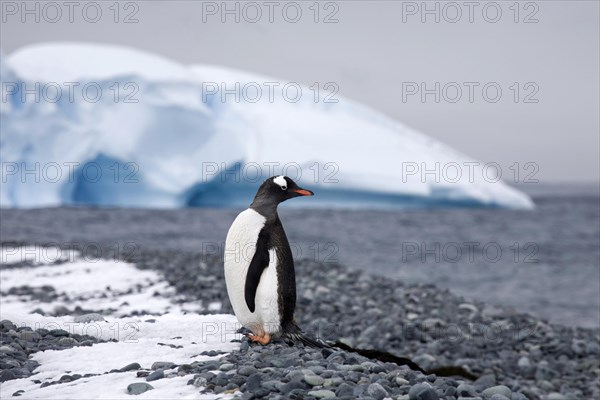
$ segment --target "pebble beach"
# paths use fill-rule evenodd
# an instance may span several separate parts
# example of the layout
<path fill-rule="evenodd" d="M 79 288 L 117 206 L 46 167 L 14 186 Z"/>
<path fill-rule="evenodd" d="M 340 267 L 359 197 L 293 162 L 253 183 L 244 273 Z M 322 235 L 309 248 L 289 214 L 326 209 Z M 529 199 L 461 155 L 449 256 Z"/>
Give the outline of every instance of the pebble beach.
<path fill-rule="evenodd" d="M 384 399 L 484 399 L 501 400 L 539 399 L 548 400 L 597 398 L 600 393 L 600 332 L 596 329 L 560 326 L 516 311 L 457 296 L 433 285 L 408 285 L 396 280 L 354 271 L 338 264 L 299 260 L 296 265 L 298 299 L 296 319 L 307 334 L 330 343 L 338 341 L 355 348 L 379 350 L 410 359 L 426 371 L 449 366 L 460 366 L 474 376 L 473 380 L 462 377 L 444 377 L 373 359 L 335 348 L 315 349 L 276 341 L 264 347 L 249 343 L 245 337 L 235 333 L 235 318 L 227 298 L 220 257 L 191 252 L 164 250 L 143 250 L 126 260 L 105 260 L 130 270 L 132 277 L 147 276 L 142 283 L 131 282 L 120 290 L 113 288 L 109 295 L 64 290 L 60 286 L 35 285 L 38 275 L 47 277 L 48 272 L 71 266 L 67 276 L 87 268 L 81 257 L 41 265 L 33 259 L 3 264 L 1 374 L 3 396 L 44 397 L 44 390 L 60 390 L 61 386 L 96 385 L 113 376 L 121 383 L 113 397 L 122 398 L 138 395 L 145 398 L 183 392 L 192 398 L 295 399 L 339 398 Z M 73 373 L 67 364 L 45 374 L 42 354 L 54 354 L 53 362 L 61 359 L 60 352 L 78 350 L 82 354 L 95 347 L 121 344 L 125 340 L 109 335 L 63 329 L 44 329 L 17 321 L 20 315 L 24 321 L 34 317 L 63 324 L 67 321 L 79 322 L 81 326 L 99 321 L 133 321 L 142 339 L 146 329 L 154 329 L 152 345 L 163 353 L 154 357 L 153 350 L 139 354 L 129 345 L 130 352 L 120 365 Z M 212 343 L 200 340 L 216 319 L 230 325 L 228 333 Z M 163 323 L 170 314 L 182 315 L 179 326 Z M 27 278 L 30 284 L 9 285 L 23 274 L 34 274 Z M 166 330 L 164 342 L 154 339 Z"/>

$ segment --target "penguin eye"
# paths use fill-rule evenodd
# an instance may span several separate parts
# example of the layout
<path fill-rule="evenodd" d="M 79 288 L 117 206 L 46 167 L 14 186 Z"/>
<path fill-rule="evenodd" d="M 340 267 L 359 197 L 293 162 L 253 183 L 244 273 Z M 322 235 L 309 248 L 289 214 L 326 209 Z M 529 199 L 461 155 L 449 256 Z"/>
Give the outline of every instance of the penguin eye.
<path fill-rule="evenodd" d="M 286 189 L 287 191 L 287 186 L 283 185 L 285 186 L 281 186 L 281 189 L 285 191 Z"/>

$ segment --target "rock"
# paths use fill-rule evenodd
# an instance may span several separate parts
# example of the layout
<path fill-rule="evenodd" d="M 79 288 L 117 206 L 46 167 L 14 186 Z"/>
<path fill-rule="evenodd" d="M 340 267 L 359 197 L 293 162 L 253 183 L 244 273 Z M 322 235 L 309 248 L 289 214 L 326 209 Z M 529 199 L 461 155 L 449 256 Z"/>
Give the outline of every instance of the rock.
<path fill-rule="evenodd" d="M 154 370 L 162 369 L 163 370 L 174 368 L 176 365 L 175 363 L 171 362 L 161 361 L 157 361 L 152 364 L 151 369 Z"/>
<path fill-rule="evenodd" d="M 203 387 L 207 386 L 208 382 L 208 380 L 204 377 L 198 377 L 194 379 L 193 384 L 194 386 L 199 387 Z"/>
<path fill-rule="evenodd" d="M 235 368 L 235 365 L 230 363 L 223 363 L 219 368 L 219 370 L 223 371 L 227 371 L 231 370 Z"/>
<path fill-rule="evenodd" d="M 382 385 L 378 383 L 372 383 L 372 384 L 368 386 L 367 391 L 368 394 L 372 397 L 377 400 L 381 400 L 386 397 L 388 396 L 388 392 L 384 389 Z"/>
<path fill-rule="evenodd" d="M 410 382 L 401 377 L 397 377 L 396 376 L 395 381 L 398 386 L 402 386 L 410 384 L 408 383 Z"/>
<path fill-rule="evenodd" d="M 22 331 L 18 334 L 19 338 L 25 341 L 38 341 L 42 339 L 42 335 L 40 333 L 31 331 Z"/>
<path fill-rule="evenodd" d="M 280 390 L 279 388 L 284 385 L 281 381 L 273 379 L 274 380 L 269 380 L 262 383 L 262 386 L 271 392 Z"/>
<path fill-rule="evenodd" d="M 478 308 L 475 305 L 467 303 L 463 303 L 458 306 L 459 310 L 464 310 L 469 312 L 473 314 L 475 314 L 479 312 Z"/>
<path fill-rule="evenodd" d="M 127 393 L 131 395 L 138 395 L 147 391 L 155 388 L 149 384 L 142 382 L 136 382 L 138 383 L 133 383 L 127 386 Z"/>
<path fill-rule="evenodd" d="M 322 389 L 323 390 L 316 390 L 307 392 L 309 396 L 312 396 L 318 399 L 331 398 L 335 398 L 336 394 L 330 390 L 326 390 Z"/>
<path fill-rule="evenodd" d="M 254 392 L 261 388 L 262 378 L 262 374 L 260 373 L 255 373 L 251 375 L 247 378 L 246 385 L 246 391 L 253 392 Z"/>
<path fill-rule="evenodd" d="M 7 345 L 3 345 L 1 346 L 0 347 L 0 353 L 6 354 L 10 354 L 16 352 L 16 349 L 13 347 Z"/>
<path fill-rule="evenodd" d="M 529 358 L 524 356 L 522 357 L 520 357 L 517 364 L 519 368 L 523 369 L 527 369 L 531 368 L 531 363 Z"/>
<path fill-rule="evenodd" d="M 521 375 L 525 378 L 532 378 L 535 372 L 535 366 L 533 366 L 531 362 L 529 357 L 523 356 L 518 359 L 517 365 Z"/>
<path fill-rule="evenodd" d="M 0 368 L 5 369 L 19 368 L 21 367 L 21 363 L 19 361 L 10 359 L 8 359 L 4 361 L 0 361 Z"/>
<path fill-rule="evenodd" d="M 164 370 L 160 369 L 151 373 L 146 377 L 146 381 L 153 381 L 158 380 L 164 378 Z"/>
<path fill-rule="evenodd" d="M 251 366 L 245 366 L 238 369 L 238 374 L 245 376 L 249 376 L 257 372 L 258 370 L 255 368 Z"/>
<path fill-rule="evenodd" d="M 6 370 L 2 370 L 4 371 L 0 372 L 0 382 L 5 382 L 9 380 L 12 380 L 16 378 L 15 373 L 10 369 Z"/>
<path fill-rule="evenodd" d="M 64 383 L 66 383 L 74 381 L 81 378 L 81 375 L 63 375 L 59 380 L 59 382 Z"/>
<path fill-rule="evenodd" d="M 546 380 L 551 379 L 555 376 L 558 375 L 558 372 L 554 370 L 546 360 L 541 360 L 537 365 L 537 367 L 535 373 L 535 378 L 538 380 Z"/>
<path fill-rule="evenodd" d="M 409 393 L 409 400 L 439 400 L 439 396 L 429 383 L 418 383 L 410 388 Z"/>
<path fill-rule="evenodd" d="M 304 379 L 306 383 L 312 386 L 319 386 L 324 384 L 325 379 L 317 375 L 313 374 L 304 374 Z"/>
<path fill-rule="evenodd" d="M 141 365 L 139 363 L 135 362 L 127 365 L 119 370 L 121 372 L 125 372 L 130 371 L 137 370 L 141 369 Z"/>
<path fill-rule="evenodd" d="M 288 394 L 294 390 L 298 389 L 302 389 L 302 390 L 306 389 L 306 385 L 302 382 L 295 380 L 287 383 L 281 386 L 280 389 L 281 393 L 285 395 Z"/>
<path fill-rule="evenodd" d="M 436 361 L 435 357 L 431 356 L 430 354 L 424 353 L 414 357 L 413 361 L 422 368 L 426 370 L 431 368 L 435 363 Z"/>
<path fill-rule="evenodd" d="M 574 339 L 571 344 L 571 348 L 574 353 L 578 355 L 584 355 L 586 352 L 586 346 L 587 348 L 585 341 L 579 340 Z"/>
<path fill-rule="evenodd" d="M 443 393 L 443 396 L 447 398 L 447 397 L 451 397 L 452 398 L 456 397 L 456 392 L 457 392 L 456 388 L 455 388 L 451 386 L 446 386 Z"/>
<path fill-rule="evenodd" d="M 57 344 L 61 346 L 70 347 L 75 346 L 79 344 L 76 339 L 75 339 L 71 337 L 62 337 L 58 340 Z"/>
<path fill-rule="evenodd" d="M 0 322 L 0 329 L 9 331 L 10 330 L 16 330 L 16 325 L 10 321 L 8 320 L 3 320 L 1 321 Z"/>
<path fill-rule="evenodd" d="M 69 333 L 67 331 L 60 329 L 49 330 L 48 335 L 50 335 L 56 337 L 68 337 L 69 335 Z"/>
<path fill-rule="evenodd" d="M 87 323 L 97 321 L 105 321 L 105 320 L 101 314 L 97 313 L 88 313 L 90 314 L 86 314 L 74 317 L 74 322 L 79 323 Z"/>
<path fill-rule="evenodd" d="M 499 394 L 506 397 L 510 399 L 512 392 L 507 386 L 502 385 L 498 385 L 496 386 L 490 387 L 482 391 L 484 398 L 491 398 L 494 394 Z"/>
<path fill-rule="evenodd" d="M 336 396 L 338 397 L 342 397 L 347 396 L 352 397 L 353 395 L 353 388 L 354 387 L 349 384 L 344 382 L 337 388 L 336 392 Z"/>
<path fill-rule="evenodd" d="M 494 394 L 491 398 L 490 396 L 490 400 L 511 400 L 511 399 L 501 394 Z"/>
<path fill-rule="evenodd" d="M 548 393 L 547 400 L 567 400 L 569 399 L 565 396 L 559 393 L 554 392 L 549 394 Z"/>
<path fill-rule="evenodd" d="M 482 391 L 486 389 L 495 385 L 496 384 L 496 380 L 495 375 L 491 374 L 487 374 L 480 376 L 473 384 L 473 385 L 478 391 Z"/>
<path fill-rule="evenodd" d="M 40 365 L 37 361 L 33 360 L 28 360 L 24 362 L 23 363 L 23 367 L 32 372 Z"/>
<path fill-rule="evenodd" d="M 467 397 L 474 397 L 478 396 L 476 389 L 471 385 L 465 384 L 460 384 L 456 389 L 458 396 Z"/>
<path fill-rule="evenodd" d="M 250 349 L 250 345 L 248 341 L 249 340 L 243 340 L 240 346 L 240 352 L 246 352 Z"/>
<path fill-rule="evenodd" d="M 554 391 L 554 385 L 550 382 L 546 380 L 541 380 L 537 382 L 538 387 L 546 391 L 551 392 L 553 389 Z"/>

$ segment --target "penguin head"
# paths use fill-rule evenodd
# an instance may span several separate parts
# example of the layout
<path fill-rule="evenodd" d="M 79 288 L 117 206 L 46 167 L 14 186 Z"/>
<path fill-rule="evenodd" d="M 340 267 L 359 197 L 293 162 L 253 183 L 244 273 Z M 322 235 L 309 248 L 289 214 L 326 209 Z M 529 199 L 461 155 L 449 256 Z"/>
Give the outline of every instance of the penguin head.
<path fill-rule="evenodd" d="M 304 196 L 311 196 L 315 194 L 312 191 L 301 188 L 290 178 L 286 176 L 274 176 L 264 181 L 262 185 L 259 188 L 251 206 L 253 208 L 264 208 L 262 209 L 276 208 L 279 203 L 295 197 Z"/>

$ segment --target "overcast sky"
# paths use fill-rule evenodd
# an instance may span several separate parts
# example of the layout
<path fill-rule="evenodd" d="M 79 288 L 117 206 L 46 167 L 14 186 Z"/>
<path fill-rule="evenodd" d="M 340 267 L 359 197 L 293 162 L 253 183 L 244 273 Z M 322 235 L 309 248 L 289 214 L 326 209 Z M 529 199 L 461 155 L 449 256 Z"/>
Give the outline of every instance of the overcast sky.
<path fill-rule="evenodd" d="M 552 1 L 522 2 L 516 8 L 513 1 L 483 2 L 427 2 L 428 13 L 424 13 L 422 2 L 363 1 L 313 2 L 257 2 L 244 7 L 244 3 L 227 2 L 230 9 L 238 7 L 240 22 L 235 21 L 236 13 L 223 15 L 222 2 L 178 1 L 148 1 L 122 2 L 117 16 L 113 1 L 99 1 L 102 17 L 95 17 L 96 8 L 80 1 L 72 11 L 73 22 L 69 22 L 69 9 L 59 0 L 62 16 L 58 18 L 54 9 L 44 7 L 44 3 L 27 2 L 31 10 L 38 6 L 40 22 L 35 21 L 36 14 L 23 14 L 22 3 L 2 0 L 2 32 L 0 46 L 8 54 L 24 45 L 49 41 L 87 41 L 128 45 L 160 54 L 186 64 L 206 63 L 232 67 L 305 84 L 336 82 L 340 95 L 362 102 L 479 160 L 500 163 L 505 169 L 517 162 L 525 175 L 524 163 L 534 162 L 540 170 L 534 175 L 541 183 L 564 182 L 599 182 L 599 100 L 599 3 L 595 1 Z M 434 91 L 422 98 L 420 92 L 423 86 Z M 502 90 L 501 98 L 496 95 L 497 87 Z M 437 81 L 439 102 L 435 102 Z M 457 86 L 463 92 L 458 99 Z"/>

